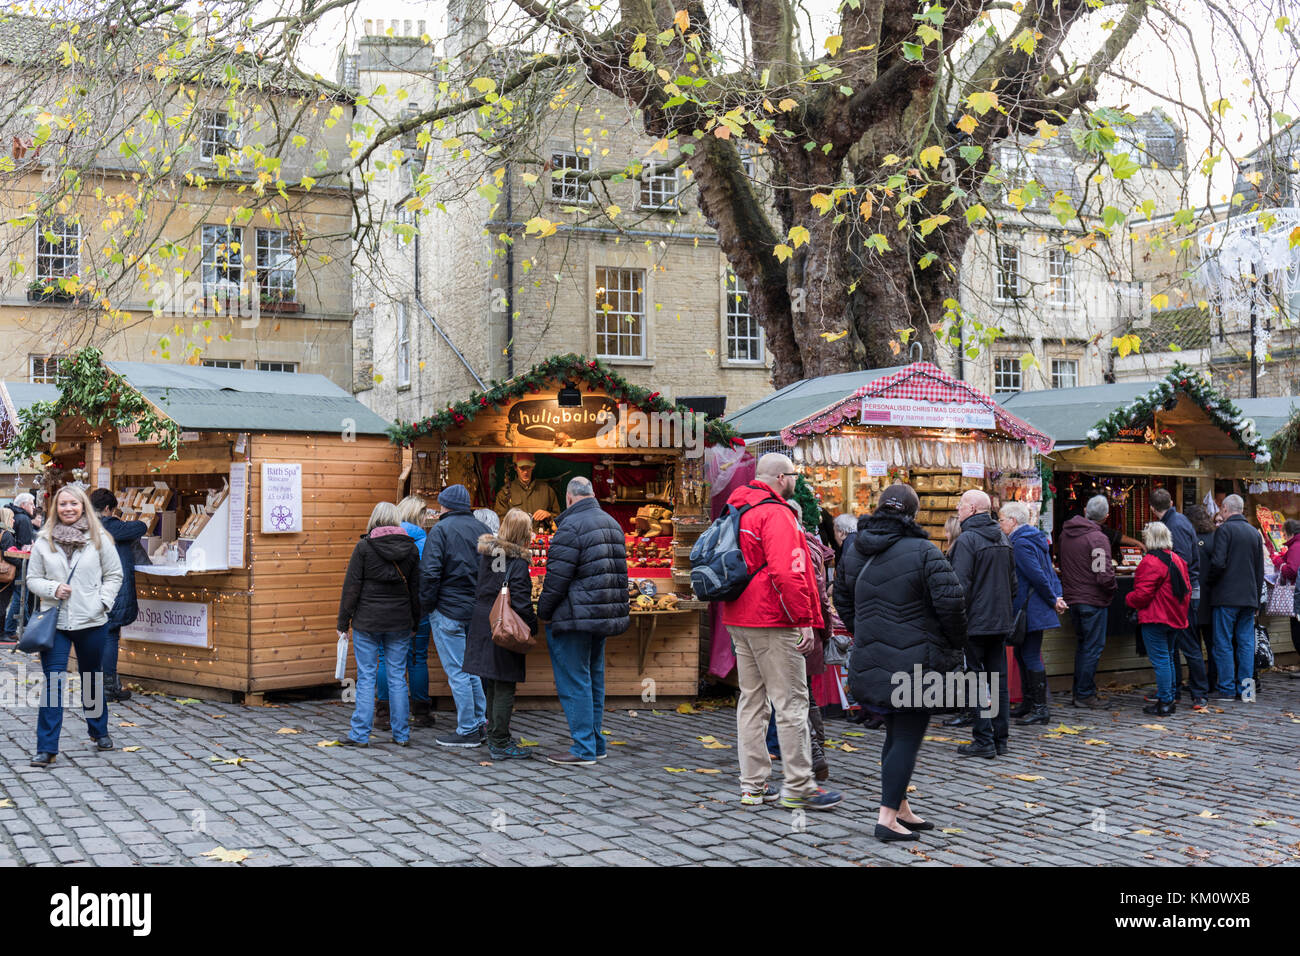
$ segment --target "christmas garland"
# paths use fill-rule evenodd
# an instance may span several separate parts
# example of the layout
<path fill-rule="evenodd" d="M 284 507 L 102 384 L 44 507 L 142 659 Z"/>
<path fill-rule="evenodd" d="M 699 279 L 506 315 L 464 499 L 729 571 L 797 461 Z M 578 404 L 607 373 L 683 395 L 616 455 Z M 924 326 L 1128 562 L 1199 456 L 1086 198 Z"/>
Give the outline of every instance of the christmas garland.
<path fill-rule="evenodd" d="M 1266 466 L 1273 460 L 1273 453 L 1267 441 L 1255 431 L 1238 406 L 1211 385 L 1207 379 L 1194 369 L 1179 363 L 1150 391 L 1116 410 L 1087 432 L 1088 448 L 1094 448 L 1117 437 L 1121 429 L 1140 422 L 1153 421 L 1155 412 L 1169 404 L 1181 393 L 1186 395 L 1205 411 L 1213 424 L 1229 435 L 1240 448 L 1248 453 L 1256 464 Z"/>
<path fill-rule="evenodd" d="M 48 437 L 47 423 L 70 417 L 82 417 L 93 429 L 105 424 L 120 429 L 136 428 L 139 439 L 145 443 L 156 437 L 161 450 L 169 452 L 169 459 L 177 459 L 180 442 L 180 428 L 174 421 L 158 414 L 146 400 L 119 375 L 108 369 L 103 363 L 101 350 L 88 345 L 68 359 L 60 361 L 59 397 L 52 401 L 36 403 L 20 411 L 18 431 L 3 452 L 7 462 L 14 462 L 32 458 L 54 442 Z"/>
<path fill-rule="evenodd" d="M 793 499 L 800 507 L 801 523 L 806 531 L 816 534 L 819 529 L 821 509 L 812 486 L 802 474 L 797 477 Z"/>
<path fill-rule="evenodd" d="M 553 381 L 568 381 L 579 387 L 585 385 L 588 392 L 602 391 L 615 400 L 647 413 L 655 412 L 692 414 L 693 410 L 681 405 L 671 404 L 656 391 L 632 384 L 601 361 L 572 353 L 551 357 L 518 376 L 504 382 L 493 380 L 487 391 L 475 391 L 466 399 L 416 422 L 396 421 L 387 431 L 394 444 L 409 446 L 418 437 L 465 426 L 480 412 L 495 411 L 528 394 L 536 394 Z M 705 445 L 744 445 L 735 429 L 720 419 L 709 419 L 704 423 Z"/>

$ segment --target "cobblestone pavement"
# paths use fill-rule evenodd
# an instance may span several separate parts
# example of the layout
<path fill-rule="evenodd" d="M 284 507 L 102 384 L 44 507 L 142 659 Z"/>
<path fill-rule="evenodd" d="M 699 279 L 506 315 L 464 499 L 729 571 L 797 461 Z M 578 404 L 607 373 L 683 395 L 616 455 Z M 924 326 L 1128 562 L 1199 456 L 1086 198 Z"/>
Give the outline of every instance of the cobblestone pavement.
<path fill-rule="evenodd" d="M 687 714 L 646 708 L 606 714 L 610 758 L 591 768 L 560 768 L 541 761 L 540 754 L 568 746 L 560 712 L 521 712 L 514 732 L 538 743 L 539 758 L 484 765 L 486 750 L 447 750 L 432 743 L 434 734 L 449 729 L 450 715 L 438 714 L 439 730 L 416 730 L 409 750 L 383 744 L 364 750 L 317 744 L 345 736 L 350 707 L 323 700 L 261 708 L 140 695 L 113 709 L 109 726 L 119 749 L 104 755 L 90 750 L 81 720 L 65 720 L 62 754 L 51 770 L 30 768 L 36 711 L 21 708 L 0 710 L 0 864 L 186 864 L 232 866 L 205 854 L 219 847 L 247 852 L 245 867 L 300 863 L 549 865 L 822 864 L 832 865 L 1071 864 L 1167 865 L 1192 863 L 1269 865 L 1300 860 L 1300 683 L 1273 675 L 1256 703 L 1224 705 L 1221 713 L 1183 713 L 1158 721 L 1140 714 L 1140 692 L 1116 693 L 1107 711 L 1054 710 L 1060 736 L 1045 736 L 1045 728 L 1013 728 L 1010 755 L 991 761 L 956 756 L 960 733 L 932 724 L 914 779 L 914 807 L 941 827 L 908 847 L 873 840 L 881 735 L 835 719 L 826 723 L 833 740 L 854 749 L 832 751 L 832 785 L 847 795 L 836 813 L 809 813 L 801 830 L 794 814 L 772 806 L 744 810 L 737 801 L 734 711 L 724 707 Z M 0 651 L 0 680 L 24 657 Z M 728 747 L 709 749 L 698 738 L 709 735 Z"/>

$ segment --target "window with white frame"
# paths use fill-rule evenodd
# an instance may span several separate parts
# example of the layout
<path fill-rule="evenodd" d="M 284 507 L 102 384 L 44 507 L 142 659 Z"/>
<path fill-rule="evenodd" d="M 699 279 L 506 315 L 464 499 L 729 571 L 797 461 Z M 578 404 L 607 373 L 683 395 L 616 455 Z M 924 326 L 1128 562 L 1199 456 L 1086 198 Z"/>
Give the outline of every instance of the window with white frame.
<path fill-rule="evenodd" d="M 1009 190 L 1022 186 L 1032 178 L 1032 170 L 1029 158 L 1025 154 L 1018 146 L 1004 145 L 999 148 L 998 155 L 998 163 L 1002 170 L 1005 180 L 1005 189 Z"/>
<path fill-rule="evenodd" d="M 258 371 L 294 373 L 298 372 L 298 364 L 294 362 L 264 361 L 257 361 L 256 366 Z"/>
<path fill-rule="evenodd" d="M 71 221 L 64 217 L 56 216 L 38 223 L 36 250 L 37 279 L 46 282 L 80 276 L 80 254 L 81 228 L 79 223 Z"/>
<path fill-rule="evenodd" d="M 203 225 L 201 234 L 202 256 L 202 283 L 205 295 L 238 296 L 242 282 L 242 237 L 240 228 L 221 225 Z"/>
<path fill-rule="evenodd" d="M 275 301 L 294 302 L 296 298 L 296 258 L 293 251 L 291 234 L 287 231 L 258 228 L 256 232 L 256 258 L 258 283 L 261 295 L 268 296 Z"/>
<path fill-rule="evenodd" d="M 201 115 L 200 138 L 200 157 L 206 161 L 212 161 L 219 155 L 229 155 L 239 149 L 239 138 L 238 121 L 230 116 L 226 110 L 203 110 Z"/>
<path fill-rule="evenodd" d="M 212 359 L 206 358 L 201 360 L 202 367 L 225 369 L 242 369 L 244 364 L 242 360 L 226 359 Z"/>
<path fill-rule="evenodd" d="M 1022 366 L 1019 358 L 1011 357 L 994 357 L 994 394 L 1013 394 L 1022 390 Z"/>
<path fill-rule="evenodd" d="M 678 168 L 664 173 L 656 172 L 654 166 L 650 165 L 643 172 L 640 185 L 640 206 L 644 208 L 662 208 L 675 204 L 679 190 Z"/>
<path fill-rule="evenodd" d="M 1074 266 L 1073 258 L 1069 252 L 1063 249 L 1049 249 L 1048 256 L 1049 297 L 1051 303 L 1058 308 L 1073 306 L 1075 302 L 1075 290 L 1073 270 Z"/>
<path fill-rule="evenodd" d="M 397 333 L 397 387 L 406 387 L 410 385 L 411 379 L 411 359 L 410 332 L 407 308 L 405 302 L 399 302 L 395 305 Z"/>
<path fill-rule="evenodd" d="M 550 196 L 552 200 L 564 202 L 576 202 L 583 203 L 592 201 L 589 184 L 576 181 L 576 174 L 590 172 L 590 158 L 571 152 L 553 152 L 551 158 L 552 176 Z"/>
<path fill-rule="evenodd" d="M 1020 249 L 1014 245 L 1000 242 L 997 246 L 997 265 L 995 281 L 995 296 L 998 301 L 1006 302 L 1018 298 L 1021 294 L 1020 265 Z"/>
<path fill-rule="evenodd" d="M 69 357 L 56 355 L 30 355 L 29 360 L 29 382 L 39 384 L 60 384 L 64 364 L 69 361 Z"/>
<path fill-rule="evenodd" d="M 1051 380 L 1053 388 L 1076 388 L 1079 383 L 1079 364 L 1077 359 L 1052 359 L 1051 364 Z"/>
<path fill-rule="evenodd" d="M 595 319 L 597 356 L 604 358 L 644 358 L 646 354 L 644 287 L 645 270 L 598 267 L 595 271 Z"/>
<path fill-rule="evenodd" d="M 761 328 L 757 320 L 750 312 L 750 297 L 743 280 L 732 271 L 727 269 L 725 288 L 726 352 L 728 361 L 739 362 L 762 362 L 764 357 Z"/>

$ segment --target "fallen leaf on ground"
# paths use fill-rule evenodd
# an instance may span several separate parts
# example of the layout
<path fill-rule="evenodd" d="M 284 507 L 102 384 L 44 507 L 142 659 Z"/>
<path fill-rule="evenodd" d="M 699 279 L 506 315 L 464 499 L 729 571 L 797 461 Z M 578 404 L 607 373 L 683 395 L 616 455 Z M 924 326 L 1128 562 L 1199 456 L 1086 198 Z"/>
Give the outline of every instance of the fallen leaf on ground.
<path fill-rule="evenodd" d="M 1145 729 L 1160 731 L 1166 731 L 1169 729 L 1163 725 L 1159 724 L 1144 724 L 1140 725 Z"/>
<path fill-rule="evenodd" d="M 200 702 L 199 699 L 190 697 L 192 698 L 178 698 L 174 701 L 179 704 L 186 705 Z"/>
<path fill-rule="evenodd" d="M 1213 813 L 1207 809 L 1196 815 L 1201 818 L 1212 819 L 1217 819 L 1221 817 L 1217 814 Z"/>
<path fill-rule="evenodd" d="M 1043 779 L 1043 777 L 1039 775 L 1019 774 L 1013 776 L 1012 778 L 1028 782 L 1035 782 Z"/>
<path fill-rule="evenodd" d="M 1253 820 L 1251 825 L 1258 827 L 1266 827 L 1275 826 L 1276 822 L 1272 820 L 1262 820 Z"/>
<path fill-rule="evenodd" d="M 942 828 L 940 832 L 947 834 L 960 834 L 964 832 L 961 828 Z"/>
<path fill-rule="evenodd" d="M 923 738 L 925 741 L 938 742 L 952 742 L 952 738 L 944 736 L 928 735 Z"/>
<path fill-rule="evenodd" d="M 1037 803 L 1026 802 L 1024 805 L 1025 809 L 1039 808 L 1045 806 L 1041 803 Z"/>
<path fill-rule="evenodd" d="M 847 743 L 843 743 L 840 748 L 843 752 L 858 752 L 860 748 L 854 747 Z"/>
<path fill-rule="evenodd" d="M 0 799 L 0 809 L 5 809 L 14 807 L 12 800 L 7 798 L 3 798 L 5 799 Z"/>
<path fill-rule="evenodd" d="M 223 847 L 219 846 L 200 855 L 213 858 L 223 862 L 227 862 L 240 863 L 249 857 L 250 853 L 246 850 L 228 850 Z"/>
<path fill-rule="evenodd" d="M 1065 735 L 1058 733 L 1047 733 L 1040 736 L 1050 739 L 1062 739 Z"/>
<path fill-rule="evenodd" d="M 123 752 L 137 752 L 142 748 L 139 746 L 130 746 L 121 748 Z"/>
<path fill-rule="evenodd" d="M 707 749 L 731 749 L 731 745 L 725 744 L 718 741 L 711 735 L 696 737 L 703 745 Z"/>
<path fill-rule="evenodd" d="M 228 715 L 222 714 L 214 714 L 210 716 L 213 719 L 223 719 Z"/>
<path fill-rule="evenodd" d="M 676 707 L 676 712 L 680 714 L 690 714 L 698 712 L 689 702 L 683 702 Z"/>
<path fill-rule="evenodd" d="M 1140 751 L 1160 759 L 1186 759 L 1191 756 L 1186 753 L 1171 751 Z"/>
<path fill-rule="evenodd" d="M 1062 723 L 1056 727 L 1052 728 L 1051 732 L 1072 735 L 1076 735 L 1079 731 Z"/>
<path fill-rule="evenodd" d="M 1211 856 L 1210 851 L 1190 846 L 1184 848 L 1182 852 L 1190 856 L 1203 859 Z"/>
<path fill-rule="evenodd" d="M 328 747 L 341 746 L 341 742 L 337 740 L 323 740 L 317 742 L 316 746 L 321 747 Z"/>
<path fill-rule="evenodd" d="M 530 747 L 539 746 L 539 742 L 537 741 L 530 740 L 521 736 L 519 740 L 519 747 Z"/>
<path fill-rule="evenodd" d="M 693 772 L 701 774 L 719 774 L 723 771 L 719 769 L 709 768 L 696 768 Z"/>
<path fill-rule="evenodd" d="M 480 761 L 479 764 L 481 766 L 491 766 L 493 765 L 491 761 Z"/>
<path fill-rule="evenodd" d="M 862 737 L 867 735 L 863 732 L 853 731 L 844 731 L 842 736 L 855 737 Z"/>
<path fill-rule="evenodd" d="M 209 758 L 211 762 L 218 762 L 231 765 L 239 765 L 248 760 L 249 758 L 242 757 L 224 758 L 214 755 Z"/>
<path fill-rule="evenodd" d="M 624 746 L 628 742 L 619 740 L 611 740 L 606 743 L 611 746 Z"/>
<path fill-rule="evenodd" d="M 132 722 L 123 721 L 119 723 L 119 727 L 137 727 L 138 725 Z"/>
<path fill-rule="evenodd" d="M 665 770 L 670 773 L 677 773 L 686 772 L 687 768 L 680 768 L 664 767 Z"/>
<path fill-rule="evenodd" d="M 1103 740 L 1094 738 L 1089 738 L 1084 741 L 1085 745 L 1100 746 L 1109 746 L 1109 743 Z"/>
<path fill-rule="evenodd" d="M 910 785 L 906 788 L 906 792 L 909 793 L 917 792 L 917 788 L 913 785 Z"/>
<path fill-rule="evenodd" d="M 1133 831 L 1133 833 L 1139 835 L 1155 835 L 1155 831 L 1148 829 L 1141 829 Z"/>
<path fill-rule="evenodd" d="M 281 735 L 288 734 L 298 734 L 302 732 L 297 729 L 286 727 L 284 727 L 277 730 L 276 733 Z"/>
<path fill-rule="evenodd" d="M 703 745 L 704 749 L 731 749 L 731 745 L 716 742 L 714 743 L 707 743 Z"/>

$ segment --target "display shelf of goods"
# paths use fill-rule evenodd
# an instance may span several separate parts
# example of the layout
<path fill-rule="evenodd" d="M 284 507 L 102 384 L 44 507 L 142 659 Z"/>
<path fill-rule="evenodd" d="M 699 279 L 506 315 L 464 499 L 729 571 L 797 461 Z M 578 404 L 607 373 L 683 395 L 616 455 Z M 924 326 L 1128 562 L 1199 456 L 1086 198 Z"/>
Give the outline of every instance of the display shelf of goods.
<path fill-rule="evenodd" d="M 142 573 L 169 576 L 180 576 L 198 572 L 228 570 L 229 527 L 230 523 L 229 482 L 223 475 L 220 487 L 203 488 L 188 492 L 156 481 L 150 486 L 125 486 L 116 494 L 120 502 L 129 502 L 122 509 L 123 520 L 142 520 L 146 525 L 146 535 L 141 538 L 141 545 L 150 563 L 136 565 L 136 570 Z M 174 510 L 159 510 L 170 503 L 175 504 Z M 202 498 L 184 503 L 186 498 Z M 216 476 L 202 476 L 211 481 Z"/>

